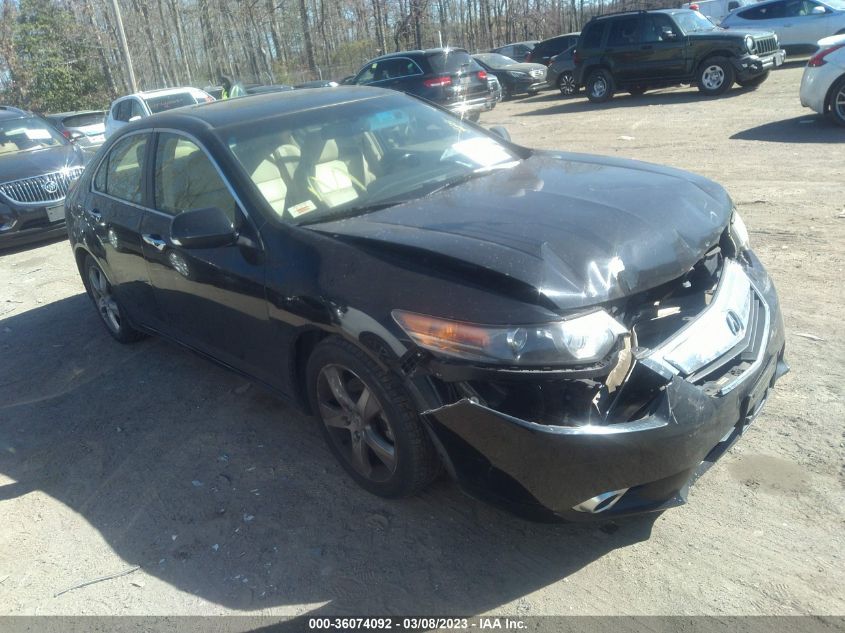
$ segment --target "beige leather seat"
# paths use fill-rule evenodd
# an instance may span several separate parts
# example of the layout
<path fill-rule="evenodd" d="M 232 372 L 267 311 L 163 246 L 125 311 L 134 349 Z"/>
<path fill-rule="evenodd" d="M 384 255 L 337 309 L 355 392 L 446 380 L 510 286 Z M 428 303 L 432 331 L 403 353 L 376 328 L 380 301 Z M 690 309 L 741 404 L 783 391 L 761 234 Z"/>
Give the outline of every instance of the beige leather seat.
<path fill-rule="evenodd" d="M 281 217 L 284 213 L 286 206 L 286 198 L 293 179 L 293 175 L 299 162 L 300 152 L 296 146 L 291 144 L 285 144 L 276 149 L 272 154 L 260 162 L 250 175 L 259 190 L 275 212 Z"/>

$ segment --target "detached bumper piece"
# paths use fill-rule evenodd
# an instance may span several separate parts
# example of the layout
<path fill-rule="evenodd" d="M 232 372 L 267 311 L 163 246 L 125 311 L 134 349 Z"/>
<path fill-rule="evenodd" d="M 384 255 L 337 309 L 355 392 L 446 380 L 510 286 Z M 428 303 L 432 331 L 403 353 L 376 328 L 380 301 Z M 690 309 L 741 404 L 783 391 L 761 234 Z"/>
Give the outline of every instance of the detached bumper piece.
<path fill-rule="evenodd" d="M 743 80 L 751 79 L 764 73 L 765 72 L 783 65 L 786 55 L 784 50 L 780 49 L 773 52 L 762 54 L 752 54 L 744 56 L 735 61 L 734 64 L 738 79 Z"/>
<path fill-rule="evenodd" d="M 471 396 L 425 413 L 460 485 L 469 493 L 531 518 L 579 521 L 662 510 L 685 502 L 689 485 L 712 465 L 759 413 L 773 384 L 789 370 L 784 361 L 784 329 L 775 291 L 766 273 L 751 254 L 751 264 L 745 268 L 728 260 L 712 300 L 699 317 L 667 339 L 662 346 L 644 350 L 636 349 L 625 379 L 610 396 L 601 416 L 592 415 L 583 420 L 533 421 L 492 409 Z M 695 348 L 682 355 L 684 346 L 697 347 L 705 334 L 714 345 L 720 340 L 722 348 L 714 358 L 698 356 L 698 362 L 679 362 L 694 356 Z M 720 335 L 714 332 L 716 316 L 726 331 Z"/>

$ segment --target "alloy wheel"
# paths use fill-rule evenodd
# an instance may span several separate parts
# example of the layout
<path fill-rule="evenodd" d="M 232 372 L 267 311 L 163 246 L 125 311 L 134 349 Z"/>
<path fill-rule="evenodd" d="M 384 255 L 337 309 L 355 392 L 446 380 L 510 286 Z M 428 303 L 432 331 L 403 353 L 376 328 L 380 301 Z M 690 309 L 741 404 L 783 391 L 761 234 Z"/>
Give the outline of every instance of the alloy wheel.
<path fill-rule="evenodd" d="M 388 480 L 396 469 L 396 456 L 395 435 L 382 405 L 371 388 L 366 385 L 360 377 L 347 367 L 339 364 L 329 364 L 320 369 L 317 380 L 317 402 L 320 416 L 332 441 L 345 460 L 362 476 L 371 481 L 379 482 Z"/>
<path fill-rule="evenodd" d="M 723 84 L 725 80 L 725 73 L 723 68 L 717 65 L 711 65 L 706 68 L 702 74 L 701 82 L 707 90 L 718 90 Z"/>
<path fill-rule="evenodd" d="M 591 93 L 594 98 L 601 99 L 607 93 L 608 87 L 606 78 L 603 76 L 598 76 L 591 86 Z"/>
<path fill-rule="evenodd" d="M 831 103 L 836 115 L 839 120 L 845 122 L 845 83 L 843 83 L 838 92 L 834 96 Z"/>
<path fill-rule="evenodd" d="M 559 89 L 562 94 L 567 96 L 571 95 L 575 93 L 575 85 L 574 76 L 570 73 L 567 72 L 562 74 L 559 79 L 558 84 Z"/>
<path fill-rule="evenodd" d="M 111 286 L 100 268 L 95 265 L 89 266 L 88 275 L 89 284 L 95 304 L 101 317 L 108 328 L 114 333 L 118 333 L 121 328 L 121 318 L 119 308 L 111 293 Z"/>

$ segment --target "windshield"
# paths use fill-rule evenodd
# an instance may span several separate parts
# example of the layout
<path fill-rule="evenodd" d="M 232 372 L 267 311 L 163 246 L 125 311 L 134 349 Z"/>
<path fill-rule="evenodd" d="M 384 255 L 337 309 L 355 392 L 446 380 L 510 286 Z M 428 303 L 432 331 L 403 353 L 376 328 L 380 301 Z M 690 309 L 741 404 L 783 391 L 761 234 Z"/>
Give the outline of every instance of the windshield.
<path fill-rule="evenodd" d="M 696 11 L 683 11 L 671 15 L 680 28 L 686 33 L 709 31 L 716 30 L 718 27 L 700 13 Z"/>
<path fill-rule="evenodd" d="M 262 121 L 260 128 L 249 123 L 222 130 L 221 135 L 278 218 L 285 222 L 298 224 L 328 221 L 359 214 L 415 199 L 472 178 L 482 177 L 494 169 L 512 168 L 521 158 L 494 138 L 446 113 L 408 97 L 391 95 L 322 108 Z"/>
<path fill-rule="evenodd" d="M 14 154 L 18 152 L 35 150 L 64 145 L 68 142 L 49 124 L 35 117 L 0 121 L 0 155 Z"/>
<path fill-rule="evenodd" d="M 839 10 L 845 10 L 845 0 L 825 0 L 825 4 L 830 7 Z"/>
<path fill-rule="evenodd" d="M 467 52 L 463 50 L 446 49 L 428 55 L 428 60 L 434 73 L 456 73 L 465 71 L 468 69 L 477 70 L 478 66 Z"/>
<path fill-rule="evenodd" d="M 190 92 L 185 92 L 155 97 L 146 98 L 145 100 L 152 114 L 172 109 L 196 104 L 199 101 Z"/>
<path fill-rule="evenodd" d="M 517 63 L 515 60 L 503 55 L 495 53 L 488 53 L 486 54 L 480 54 L 473 56 L 478 60 L 490 67 L 496 69 L 503 68 Z"/>

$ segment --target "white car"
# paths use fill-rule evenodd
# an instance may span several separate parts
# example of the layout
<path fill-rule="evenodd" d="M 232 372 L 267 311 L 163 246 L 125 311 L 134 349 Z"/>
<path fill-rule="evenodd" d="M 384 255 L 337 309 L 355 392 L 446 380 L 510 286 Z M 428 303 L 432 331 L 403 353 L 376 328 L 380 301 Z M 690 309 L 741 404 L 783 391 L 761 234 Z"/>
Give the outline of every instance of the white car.
<path fill-rule="evenodd" d="M 732 29 L 757 29 L 775 31 L 782 47 L 789 53 L 814 52 L 820 39 L 836 34 L 845 33 L 845 0 L 766 0 L 730 13 L 721 23 L 722 27 Z"/>
<path fill-rule="evenodd" d="M 702 0 L 682 4 L 681 8 L 696 10 L 712 21 L 713 23 L 718 25 L 729 13 L 745 6 L 752 4 L 754 0 Z"/>
<path fill-rule="evenodd" d="M 190 87 L 181 87 L 139 92 L 116 99 L 110 107 L 106 118 L 105 129 L 106 139 L 121 127 L 129 122 L 147 117 L 158 112 L 205 102 L 214 101 L 214 98 L 202 90 Z"/>
<path fill-rule="evenodd" d="M 809 61 L 803 75 L 800 90 L 800 98 L 802 105 L 827 116 L 840 125 L 845 126 L 845 35 L 841 35 L 823 39 L 818 42 L 820 49 Z"/>

